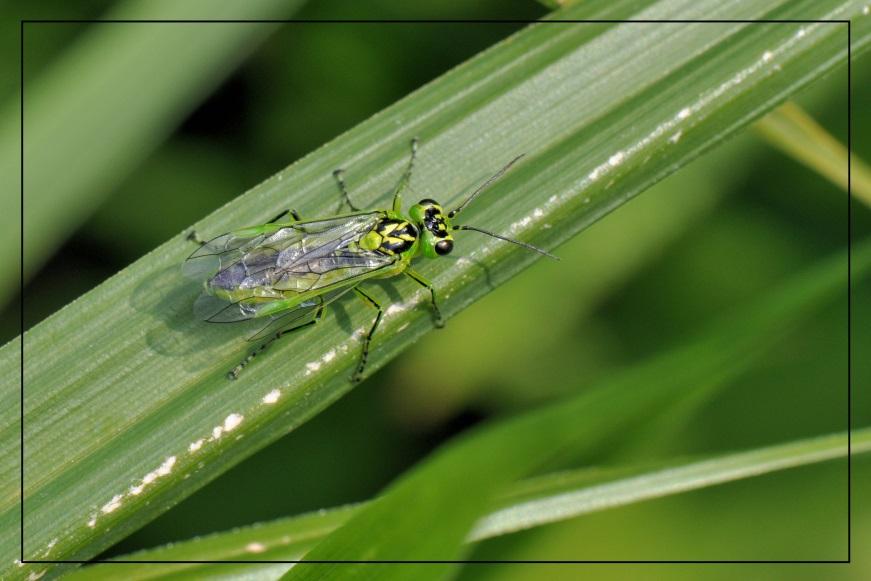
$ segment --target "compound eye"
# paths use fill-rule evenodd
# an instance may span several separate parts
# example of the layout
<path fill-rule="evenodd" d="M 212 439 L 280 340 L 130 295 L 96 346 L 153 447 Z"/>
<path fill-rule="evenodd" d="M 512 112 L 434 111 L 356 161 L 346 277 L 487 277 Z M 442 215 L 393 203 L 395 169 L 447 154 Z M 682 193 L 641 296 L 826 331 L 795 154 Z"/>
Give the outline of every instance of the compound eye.
<path fill-rule="evenodd" d="M 453 247 L 453 242 L 450 240 L 441 240 L 435 244 L 435 250 L 437 254 L 443 256 L 448 254 L 452 251 Z"/>
<path fill-rule="evenodd" d="M 419 202 L 419 205 L 424 206 L 438 205 L 438 204 L 435 200 L 427 198 L 428 199 L 424 199 Z"/>

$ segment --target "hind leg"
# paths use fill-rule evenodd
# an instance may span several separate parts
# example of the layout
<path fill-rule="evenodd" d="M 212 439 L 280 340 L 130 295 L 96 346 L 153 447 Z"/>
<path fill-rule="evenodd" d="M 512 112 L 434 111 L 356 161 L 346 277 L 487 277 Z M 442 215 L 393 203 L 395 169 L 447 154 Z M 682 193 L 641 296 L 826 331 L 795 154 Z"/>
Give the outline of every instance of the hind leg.
<path fill-rule="evenodd" d="M 375 332 L 379 326 L 383 313 L 383 308 L 377 301 L 358 287 L 353 289 L 362 300 L 377 310 L 377 314 L 369 331 L 364 338 L 359 362 L 357 368 L 351 378 L 352 383 L 359 383 L 368 360 L 370 344 Z"/>
<path fill-rule="evenodd" d="M 322 318 L 325 307 L 321 306 L 316 312 L 313 319 L 304 323 L 277 332 L 263 343 L 232 369 L 227 375 L 228 379 L 234 380 L 238 378 L 243 369 L 258 355 L 264 351 L 271 344 L 286 334 L 303 329 L 307 327 L 316 325 Z"/>

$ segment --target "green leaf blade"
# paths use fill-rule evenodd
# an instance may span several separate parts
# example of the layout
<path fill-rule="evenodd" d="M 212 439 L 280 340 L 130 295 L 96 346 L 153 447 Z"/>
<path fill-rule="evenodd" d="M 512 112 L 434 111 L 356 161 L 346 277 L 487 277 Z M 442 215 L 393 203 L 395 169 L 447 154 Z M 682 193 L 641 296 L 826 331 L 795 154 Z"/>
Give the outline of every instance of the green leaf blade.
<path fill-rule="evenodd" d="M 358 205 L 381 207 L 407 158 L 408 139 L 417 134 L 424 140 L 413 191 L 451 203 L 516 154 L 527 151 L 527 160 L 462 216 L 470 222 L 550 248 L 569 238 L 842 61 L 846 54 L 840 29 L 826 25 L 805 32 L 800 43 L 791 41 L 799 31 L 731 25 L 710 33 L 675 25 L 657 38 L 675 61 L 653 58 L 650 44 L 638 42 L 639 26 L 546 24 L 531 27 L 446 75 L 265 182 L 195 226 L 207 236 L 261 221 L 292 205 L 310 217 L 332 212 L 337 199 L 330 172 L 341 165 Z M 278 344 L 236 382 L 227 382 L 225 372 L 247 353 L 243 331 L 194 321 L 189 308 L 200 289 L 182 279 L 178 267 L 192 249 L 180 234 L 26 334 L 26 548 L 29 556 L 71 557 L 88 558 L 152 518 L 245 457 L 307 420 L 351 388 L 346 378 L 360 348 L 356 333 L 371 323 L 370 313 L 347 306 L 347 322 L 331 317 L 314 332 Z M 532 262 L 534 257 L 500 243 L 470 236 L 458 245 L 459 261 L 426 263 L 425 273 L 443 293 L 445 315 L 454 314 Z M 392 288 L 406 298 L 389 309 L 373 351 L 373 370 L 431 328 L 423 292 L 397 281 Z M 743 17 L 803 17 L 858 14 L 856 3 L 831 1 L 805 4 L 769 1 L 740 5 Z M 17 389 L 2 391 L 3 489 L 14 493 L 17 467 Z M 641 13 L 631 1 L 567 10 L 561 17 L 665 17 L 688 6 L 664 0 Z M 13 493 L 0 502 L 3 546 L 17 545 L 17 506 Z M 18 342 L 0 348 L 0 373 L 17 376 Z M 869 30 L 856 28 L 855 47 L 867 47 Z M 695 9 L 721 10 L 715 2 L 693 3 Z"/>
<path fill-rule="evenodd" d="M 470 541 L 484 539 L 634 503 L 843 457 L 846 453 L 846 434 L 840 433 L 693 461 L 675 462 L 666 467 L 623 470 L 596 474 L 587 469 L 550 474 L 516 484 L 499 501 L 500 506 L 477 524 Z M 189 541 L 120 557 L 119 560 L 299 560 L 311 546 L 343 524 L 365 505 L 354 505 L 218 533 Z M 292 565 L 284 564 L 267 569 L 264 565 L 220 565 L 220 570 L 208 565 L 124 565 L 129 579 L 140 581 L 160 578 L 181 579 L 197 579 L 210 574 L 231 570 L 252 580 L 272 580 Z M 113 579 L 116 570 L 113 565 L 95 565 L 70 575 L 69 579 Z M 857 455 L 871 453 L 871 428 L 863 428 L 852 432 L 852 454 Z"/>
<path fill-rule="evenodd" d="M 671 403 L 734 379 L 762 357 L 793 324 L 822 302 L 834 297 L 847 280 L 842 253 L 836 253 L 723 321 L 697 339 L 613 375 L 594 389 L 458 438 L 394 483 L 383 496 L 366 506 L 306 555 L 305 561 L 450 561 L 462 558 L 463 541 L 474 522 L 480 518 L 502 489 L 540 465 L 569 452 L 573 458 L 590 452 L 618 434 L 662 413 Z M 542 524 L 576 509 L 580 515 L 602 500 L 588 497 L 589 491 L 579 496 L 562 497 L 529 507 Z M 445 569 L 410 564 L 404 568 L 377 572 L 382 579 L 402 578 L 412 571 L 416 579 L 437 579 L 446 573 Z M 344 563 L 327 569 L 338 579 L 366 579 L 374 573 L 366 563 Z M 647 480 L 628 482 L 628 490 L 615 490 L 613 495 L 650 494 L 674 484 L 667 472 L 662 481 L 643 488 Z M 715 462 L 715 466 L 706 465 L 679 476 L 689 490 L 700 474 L 721 470 L 720 479 L 728 479 L 732 464 Z M 871 269 L 871 241 L 866 241 L 855 251 L 854 272 L 858 279 Z M 508 526 L 497 517 L 472 530 L 472 538 L 482 538 Z M 284 578 L 290 580 L 315 578 L 322 573 L 311 567 L 295 567 Z M 534 523 L 534 517 L 515 507 L 507 518 L 514 523 Z M 827 450 L 820 459 L 832 457 L 831 440 L 818 445 Z M 845 454 L 845 438 L 837 436 Z M 744 467 L 747 459 L 737 459 L 737 464 Z M 756 468 L 763 459 L 753 457 Z"/>
<path fill-rule="evenodd" d="M 276 28 L 271 24 L 124 23 L 120 24 L 95 24 L 43 74 L 35 76 L 26 68 L 24 163 L 25 204 L 24 277 L 36 271 L 55 248 L 85 220 L 111 190 L 183 120 L 185 114 L 239 64 L 253 48 Z M 234 2 L 194 0 L 186 3 L 128 0 L 117 5 L 104 18 L 121 20 L 156 19 L 199 19 L 207 12 L 215 19 L 287 17 L 301 4 L 301 0 L 257 0 L 247 3 L 244 14 Z M 15 265 L 19 250 L 19 105 L 17 101 L 0 118 L 0 173 L 5 180 L 0 217 L 0 264 Z M 25 52 L 32 40 L 58 24 L 31 22 L 22 25 Z M 6 267 L 0 274 L 0 303 L 16 289 L 17 271 Z"/>

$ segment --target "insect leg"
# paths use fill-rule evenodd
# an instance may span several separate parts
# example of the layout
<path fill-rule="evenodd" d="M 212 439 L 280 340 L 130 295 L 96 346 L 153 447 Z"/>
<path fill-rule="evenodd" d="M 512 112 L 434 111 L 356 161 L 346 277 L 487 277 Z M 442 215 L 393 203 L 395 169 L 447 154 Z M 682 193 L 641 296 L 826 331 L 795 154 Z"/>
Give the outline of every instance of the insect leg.
<path fill-rule="evenodd" d="M 279 339 L 286 334 L 295 331 L 317 324 L 322 317 L 325 306 L 321 306 L 316 312 L 313 319 L 297 326 L 282 330 L 276 333 L 253 351 L 227 374 L 228 379 L 234 380 L 238 378 L 243 369 L 259 354 L 275 341 Z"/>
<path fill-rule="evenodd" d="M 194 229 L 187 234 L 186 239 L 190 241 L 194 242 L 201 246 L 206 245 L 207 241 L 201 238 Z"/>
<path fill-rule="evenodd" d="M 416 157 L 419 141 L 418 137 L 414 137 L 411 141 L 411 154 L 407 168 L 401 177 L 394 190 L 393 201 L 393 209 L 397 211 L 399 210 L 401 195 L 404 189 L 409 185 Z"/>
<path fill-rule="evenodd" d="M 410 268 L 408 268 L 403 272 L 405 274 L 430 291 L 431 295 L 431 303 L 436 327 L 440 328 L 444 326 L 444 321 L 437 303 L 436 291 L 432 283 Z"/>
<path fill-rule="evenodd" d="M 282 212 L 267 222 L 269 224 L 277 222 L 282 218 L 288 214 L 292 216 L 296 222 L 302 221 L 297 211 L 293 209 L 289 209 Z M 186 239 L 196 243 L 201 246 L 205 245 L 208 241 L 201 238 L 194 229 L 187 234 Z"/>
<path fill-rule="evenodd" d="M 378 313 L 368 333 L 364 339 L 362 349 L 360 360 L 357 368 L 351 379 L 353 383 L 358 383 L 362 378 L 362 373 L 367 362 L 369 351 L 370 342 L 381 320 L 383 313 L 383 309 L 380 304 L 358 287 L 352 289 L 366 302 L 377 309 Z"/>
<path fill-rule="evenodd" d="M 297 211 L 293 209 L 287 209 L 282 212 L 272 219 L 266 223 L 273 223 L 277 222 L 282 218 L 288 214 L 289 214 L 293 217 L 295 221 L 302 221 Z"/>
<path fill-rule="evenodd" d="M 360 208 L 356 207 L 351 201 L 344 179 L 344 170 L 340 169 L 335 169 L 333 175 L 337 182 L 339 188 L 343 196 L 344 200 L 348 205 L 351 210 L 355 212 L 360 211 Z M 340 204 L 339 211 L 342 209 Z"/>

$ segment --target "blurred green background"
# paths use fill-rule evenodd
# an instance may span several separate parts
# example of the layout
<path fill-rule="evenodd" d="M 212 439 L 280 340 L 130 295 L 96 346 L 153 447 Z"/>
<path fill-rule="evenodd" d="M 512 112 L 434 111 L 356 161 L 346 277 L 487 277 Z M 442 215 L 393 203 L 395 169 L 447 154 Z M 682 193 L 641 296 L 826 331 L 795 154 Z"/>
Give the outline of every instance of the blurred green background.
<path fill-rule="evenodd" d="M 847 234 L 845 192 L 764 144 L 751 130 L 684 169 L 557 251 L 565 259 L 557 265 L 541 262 L 454 319 L 305 426 L 252 457 L 107 553 L 114 555 L 204 533 L 369 498 L 439 443 L 474 423 L 588 386 L 611 371 L 669 346 L 818 259 L 844 247 Z M 26 287 L 25 325 L 30 327 L 235 196 L 435 77 L 524 26 L 520 24 L 337 25 L 311 24 L 264 29 L 246 59 L 185 113 L 172 134 L 117 183 L 106 183 L 103 202 L 33 275 Z M 475 559 L 837 559 L 845 557 L 846 462 L 836 461 L 592 515 L 483 543 L 470 556 Z M 644 455 L 670 457 L 751 447 L 845 429 L 847 320 L 844 300 L 819 312 L 738 383 L 706 403 L 667 439 L 652 440 Z M 539 18 L 547 9 L 531 1 L 421 2 L 379 0 L 365 13 L 368 18 Z M 28 29 L 25 72 L 28 82 L 45 74 L 94 24 L 44 24 Z M 803 93 L 798 101 L 839 140 L 847 141 L 845 68 Z M 871 160 L 870 108 L 855 105 L 867 101 L 871 62 L 854 63 L 854 152 Z M 871 424 L 871 365 L 861 355 L 854 357 L 855 426 Z M 100 18 L 113 4 L 91 0 L 72 6 L 58 2 L 41 3 L 29 17 Z M 285 15 L 307 19 L 353 17 L 347 2 L 324 0 Z M 470 579 L 539 578 L 535 568 L 471 567 L 460 575 Z M 867 539 L 871 533 L 869 493 L 857 486 L 856 528 Z M 0 326 L 4 342 L 18 334 L 17 296 L 6 305 Z M 871 315 L 871 285 L 854 289 L 854 323 Z M 435 361 L 451 370 L 449 383 L 419 375 L 421 362 Z M 871 231 L 871 211 L 854 202 L 854 238 Z M 16 102 L 17 69 L 4 68 L 0 85 L 4 100 Z M 871 349 L 867 324 L 853 326 L 855 355 Z M 633 457 L 639 449 L 616 447 L 602 463 Z M 836 574 L 858 579 L 871 577 L 868 563 Z M 853 464 L 858 477 L 871 475 L 871 463 L 861 457 Z M 596 575 L 623 578 L 630 569 L 595 569 Z M 582 569 L 552 568 L 547 573 L 576 577 Z M 677 571 L 661 568 L 647 573 L 672 578 Z M 796 579 L 804 574 L 794 569 L 773 574 Z M 7 35 L 3 42 L 11 53 L 18 37 Z"/>

